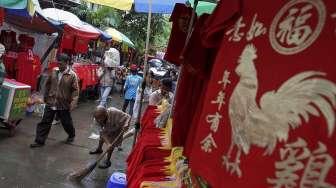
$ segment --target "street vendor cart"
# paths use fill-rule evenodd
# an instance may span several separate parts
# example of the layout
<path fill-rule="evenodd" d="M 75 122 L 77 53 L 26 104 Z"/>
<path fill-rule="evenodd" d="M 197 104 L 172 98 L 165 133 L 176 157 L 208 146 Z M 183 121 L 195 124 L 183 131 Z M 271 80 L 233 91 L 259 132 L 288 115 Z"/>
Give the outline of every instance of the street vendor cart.
<path fill-rule="evenodd" d="M 4 128 L 9 130 L 10 136 L 13 136 L 15 132 L 15 129 L 19 124 L 23 118 L 25 113 L 26 107 L 27 102 L 29 97 L 31 88 L 29 85 L 23 84 L 14 80 L 10 79 L 5 79 L 3 83 L 0 87 L 0 112 L 1 128 Z"/>

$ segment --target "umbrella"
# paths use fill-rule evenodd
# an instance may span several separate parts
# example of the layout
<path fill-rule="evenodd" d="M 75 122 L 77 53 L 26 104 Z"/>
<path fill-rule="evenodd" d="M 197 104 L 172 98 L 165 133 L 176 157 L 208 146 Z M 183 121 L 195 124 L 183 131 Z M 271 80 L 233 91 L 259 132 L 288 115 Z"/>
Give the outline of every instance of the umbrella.
<path fill-rule="evenodd" d="M 122 10 L 130 10 L 132 7 L 132 3 L 133 5 L 134 0 L 85 0 L 91 3 L 107 6 Z"/>
<path fill-rule="evenodd" d="M 68 32 L 85 38 L 96 39 L 100 36 L 101 36 L 101 32 L 98 29 L 91 25 L 87 23 L 82 21 L 75 15 L 69 12 L 55 8 L 47 8 L 42 10 L 42 14 L 49 20 L 54 22 L 61 26 L 64 26 L 64 30 Z"/>
<path fill-rule="evenodd" d="M 27 6 L 23 8 L 22 7 L 23 5 L 22 0 L 20 4 L 18 0 L 0 0 L 0 6 L 6 6 L 5 13 L 5 18 L 6 22 L 19 27 L 38 32 L 47 33 L 52 33 L 57 31 L 57 28 L 55 24 L 42 15 L 42 11 L 39 4 L 38 0 L 25 0 L 25 6 Z M 23 9 L 19 9 L 17 8 L 21 8 Z M 7 4 L 3 4 L 6 3 L 7 2 Z"/>
<path fill-rule="evenodd" d="M 198 3 L 197 7 L 196 8 L 196 12 L 198 16 L 199 16 L 205 13 L 211 14 L 215 8 L 217 4 L 216 5 L 216 0 L 200 0 Z M 189 2 L 192 6 L 193 8 L 194 6 L 194 0 L 189 0 Z"/>
<path fill-rule="evenodd" d="M 134 8 L 136 12 L 140 12 L 145 13 L 149 12 L 149 0 L 99 0 L 86 0 L 86 1 L 93 3 L 107 6 L 122 10 L 131 10 L 133 4 L 134 4 Z M 151 3 L 152 4 L 151 11 L 152 13 L 156 13 L 169 14 L 171 13 L 174 7 L 175 3 L 184 3 L 187 1 L 185 0 L 152 0 Z"/>
<path fill-rule="evenodd" d="M 151 5 L 151 13 L 170 14 L 173 10 L 174 7 L 176 3 L 183 3 L 183 4 L 187 1 L 185 0 L 152 0 Z M 145 13 L 149 13 L 150 11 L 149 4 L 149 0 L 134 0 L 134 8 L 136 12 Z"/>
<path fill-rule="evenodd" d="M 0 7 L 12 9 L 25 9 L 27 7 L 28 1 L 29 0 L 0 0 Z"/>
<path fill-rule="evenodd" d="M 121 43 L 125 43 L 127 46 L 132 47 L 134 48 L 135 46 L 131 40 L 126 36 L 124 34 L 113 28 L 108 28 L 104 31 L 113 38 L 111 39 L 113 40 Z"/>
<path fill-rule="evenodd" d="M 63 24 L 67 24 L 77 26 L 79 26 L 83 23 L 82 22 L 77 16 L 70 12 L 55 8 L 45 8 L 47 9 L 43 9 L 43 15 L 50 20 L 57 22 L 59 22 Z"/>

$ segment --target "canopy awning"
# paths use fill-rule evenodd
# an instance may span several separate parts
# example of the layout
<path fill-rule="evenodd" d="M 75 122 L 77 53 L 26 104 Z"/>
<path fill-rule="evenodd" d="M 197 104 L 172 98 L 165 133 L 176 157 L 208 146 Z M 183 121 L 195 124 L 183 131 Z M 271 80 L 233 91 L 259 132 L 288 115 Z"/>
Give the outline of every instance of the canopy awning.
<path fill-rule="evenodd" d="M 24 9 L 26 8 L 28 3 L 27 4 L 28 0 L 0 0 L 0 7 L 4 8 L 15 9 Z"/>
<path fill-rule="evenodd" d="M 83 38 L 92 39 L 97 39 L 100 37 L 101 33 L 98 29 L 87 23 L 82 21 L 75 15 L 69 12 L 54 8 L 48 8 L 42 10 L 44 16 L 49 20 L 56 23 L 61 27 L 63 28 L 64 32 L 68 33 L 69 34 L 78 36 Z"/>
<path fill-rule="evenodd" d="M 133 3 L 134 5 L 134 9 L 136 12 L 140 12 L 145 13 L 149 12 L 149 0 L 96 0 L 85 0 L 88 2 L 92 3 L 111 7 L 122 10 L 131 10 Z M 173 10 L 174 7 L 176 3 L 185 3 L 188 1 L 193 7 L 194 3 L 194 0 L 151 0 L 152 5 L 151 12 L 153 13 L 170 14 Z M 196 9 L 197 14 L 200 15 L 204 13 L 212 13 L 216 5 L 217 0 L 199 0 L 198 5 Z"/>
<path fill-rule="evenodd" d="M 131 40 L 126 36 L 124 34 L 113 28 L 108 28 L 104 31 L 113 38 L 112 39 L 112 40 L 122 43 L 123 43 L 130 47 L 134 48 L 135 46 Z"/>
<path fill-rule="evenodd" d="M 37 32 L 46 33 L 53 33 L 58 31 L 57 24 L 51 22 L 44 17 L 41 12 L 42 12 L 38 0 L 29 0 L 28 4 L 29 6 L 22 9 L 16 9 L 6 8 L 5 11 L 5 22 L 25 29 Z M 5 0 L 0 0 L 0 2 L 4 1 Z"/>
<path fill-rule="evenodd" d="M 187 1 L 185 0 L 152 0 L 152 13 L 169 14 L 172 12 L 176 3 L 184 3 Z M 147 0 L 134 0 L 134 8 L 136 12 L 144 13 L 148 13 L 149 11 L 149 1 Z"/>

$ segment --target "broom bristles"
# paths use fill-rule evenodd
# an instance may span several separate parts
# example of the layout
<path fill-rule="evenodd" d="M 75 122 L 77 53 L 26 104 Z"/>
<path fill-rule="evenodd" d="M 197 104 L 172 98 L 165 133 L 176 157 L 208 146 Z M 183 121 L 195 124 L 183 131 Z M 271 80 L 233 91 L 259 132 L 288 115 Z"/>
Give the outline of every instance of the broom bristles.
<path fill-rule="evenodd" d="M 98 163 L 96 162 L 94 162 L 89 164 L 84 168 L 77 170 L 79 171 L 73 172 L 73 173 L 69 175 L 69 179 L 72 180 L 76 180 L 80 181 L 81 180 L 91 173 L 94 170 Z"/>
<path fill-rule="evenodd" d="M 117 140 L 122 136 L 125 131 L 124 129 L 115 139 L 112 143 L 111 146 L 111 147 L 101 154 L 95 162 L 87 164 L 85 168 L 81 169 L 78 170 L 70 174 L 68 177 L 71 180 L 75 180 L 79 181 L 81 180 L 92 172 L 100 161 L 102 160 L 105 155 L 109 150 L 110 149 L 114 146 Z"/>

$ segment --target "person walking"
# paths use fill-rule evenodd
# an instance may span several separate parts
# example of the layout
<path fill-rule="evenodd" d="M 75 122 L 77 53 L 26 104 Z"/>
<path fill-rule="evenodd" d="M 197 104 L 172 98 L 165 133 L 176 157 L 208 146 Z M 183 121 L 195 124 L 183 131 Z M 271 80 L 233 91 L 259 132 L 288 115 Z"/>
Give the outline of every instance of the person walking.
<path fill-rule="evenodd" d="M 131 74 L 128 76 L 127 76 L 124 87 L 124 91 L 125 93 L 124 98 L 124 102 L 122 110 L 125 113 L 128 106 L 130 103 L 129 114 L 131 117 L 133 114 L 133 109 L 136 97 L 136 93 L 139 86 L 141 85 L 142 81 L 142 77 L 138 75 L 137 74 L 137 66 L 134 64 L 133 63 L 130 67 Z"/>
<path fill-rule="evenodd" d="M 103 66 L 99 68 L 98 73 L 100 85 L 100 104 L 98 105 L 105 106 L 106 108 L 107 100 L 107 99 L 114 85 L 115 76 L 114 75 L 114 71 L 112 67 L 106 67 L 104 64 Z"/>
<path fill-rule="evenodd" d="M 110 48 L 109 50 L 105 52 L 104 58 L 104 62 L 103 64 L 98 71 L 99 81 L 100 79 L 100 105 L 106 107 L 107 101 L 107 99 L 115 84 L 116 76 L 115 70 L 120 64 L 120 55 L 118 50 L 114 48 Z"/>
<path fill-rule="evenodd" d="M 143 107 L 147 106 L 149 101 L 149 97 L 153 91 L 157 90 L 152 85 L 154 79 L 155 81 L 154 74 L 151 70 L 148 75 L 147 73 L 146 80 L 146 86 L 144 91 L 144 95 L 142 101 L 141 100 L 141 95 L 142 89 L 140 86 L 137 90 L 135 103 L 133 109 L 133 114 L 132 118 L 135 120 L 137 119 L 140 108 L 140 103 L 144 104 L 141 106 Z"/>
<path fill-rule="evenodd" d="M 115 145 L 111 145 L 117 137 L 121 132 L 128 129 L 130 118 L 130 116 L 124 112 L 121 111 L 113 107 L 108 108 L 108 109 L 103 106 L 98 106 L 94 112 L 94 117 L 99 126 L 101 127 L 100 138 L 98 146 L 95 150 L 88 152 L 91 154 L 99 154 L 103 152 L 102 148 L 104 143 L 105 143 L 110 147 L 107 156 L 106 160 L 101 164 L 100 163 L 99 168 L 105 169 L 111 166 L 111 156 L 116 145 L 122 145 L 121 144 L 123 139 L 122 135 L 115 144 Z"/>
<path fill-rule="evenodd" d="M 75 130 L 71 116 L 71 112 L 77 104 L 79 93 L 78 79 L 76 73 L 72 71 L 69 65 L 71 60 L 67 54 L 62 53 L 58 57 L 58 68 L 54 69 L 48 77 L 46 83 L 46 88 L 44 96 L 44 100 L 46 104 L 41 122 L 37 124 L 35 142 L 29 146 L 32 148 L 45 146 L 44 145 L 50 131 L 52 122 L 56 114 L 57 114 L 61 121 L 63 127 L 68 136 L 66 143 L 70 143 L 74 141 L 75 135 Z"/>

